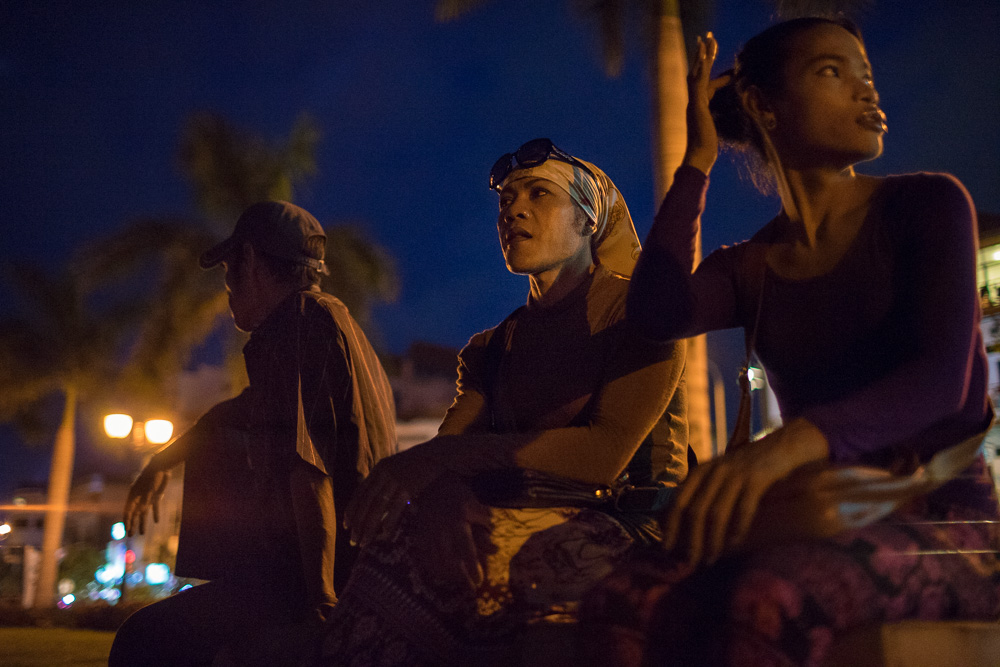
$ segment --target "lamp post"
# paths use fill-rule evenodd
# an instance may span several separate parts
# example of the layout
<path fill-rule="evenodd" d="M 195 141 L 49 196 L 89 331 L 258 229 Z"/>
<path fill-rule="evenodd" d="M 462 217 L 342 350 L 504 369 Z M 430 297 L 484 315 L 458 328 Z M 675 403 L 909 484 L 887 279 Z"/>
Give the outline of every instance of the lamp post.
<path fill-rule="evenodd" d="M 173 424 L 169 420 L 161 419 L 153 419 L 142 422 L 135 422 L 131 416 L 127 414 L 117 413 L 104 416 L 104 426 L 106 434 L 110 437 L 119 439 L 132 438 L 132 446 L 138 450 L 144 449 L 149 445 L 158 445 L 167 443 L 173 435 Z"/>
<path fill-rule="evenodd" d="M 151 419 L 144 422 L 136 422 L 129 414 L 116 413 L 104 416 L 104 428 L 107 435 L 112 438 L 123 439 L 131 437 L 131 445 L 136 452 L 145 453 L 150 447 L 165 444 L 171 439 L 173 432 L 173 422 L 163 419 Z M 118 539 L 124 539 L 126 548 L 125 559 L 120 588 L 120 601 L 125 599 L 127 578 L 133 569 L 136 556 L 135 552 L 129 548 L 128 538 L 123 535 Z"/>

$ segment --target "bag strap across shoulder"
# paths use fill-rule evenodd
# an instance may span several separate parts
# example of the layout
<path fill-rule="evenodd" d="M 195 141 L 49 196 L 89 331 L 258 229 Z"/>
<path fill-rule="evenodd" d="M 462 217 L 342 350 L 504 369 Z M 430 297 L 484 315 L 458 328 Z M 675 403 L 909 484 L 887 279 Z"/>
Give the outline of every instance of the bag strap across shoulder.
<path fill-rule="evenodd" d="M 749 373 L 751 359 L 756 341 L 763 306 L 766 271 L 766 244 L 750 241 L 746 246 L 748 273 L 751 279 L 746 292 L 757 295 L 756 304 L 752 322 L 748 328 L 744 326 L 745 358 L 739 375 L 740 401 L 734 429 L 727 444 L 727 450 L 749 443 L 750 439 L 752 408 L 751 383 Z"/>

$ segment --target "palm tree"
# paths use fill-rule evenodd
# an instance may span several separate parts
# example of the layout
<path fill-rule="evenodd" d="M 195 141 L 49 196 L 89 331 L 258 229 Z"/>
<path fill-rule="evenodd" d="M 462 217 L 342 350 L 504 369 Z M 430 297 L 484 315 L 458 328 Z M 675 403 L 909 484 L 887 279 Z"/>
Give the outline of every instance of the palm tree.
<path fill-rule="evenodd" d="M 710 24 L 715 4 L 713 0 L 577 0 L 585 15 L 597 23 L 605 72 L 613 77 L 620 73 L 624 63 L 626 14 L 630 9 L 641 13 L 653 89 L 653 110 L 654 176 L 656 201 L 661 201 L 671 184 L 674 172 L 681 163 L 686 146 L 687 56 L 697 35 L 703 33 Z M 712 454 L 708 385 L 708 365 L 706 337 L 702 335 L 688 340 L 686 374 L 688 397 L 689 441 L 700 460 L 707 460 Z M 778 16 L 788 18 L 806 15 L 856 11 L 868 4 L 870 0 L 773 0 Z M 453 20 L 487 2 L 487 0 L 437 0 L 436 18 L 441 21 Z M 695 240 L 695 264 L 701 259 L 701 233 Z M 726 434 L 717 434 L 716 438 L 724 443 Z M 717 405 L 716 410 L 725 410 L 725 405 Z"/>
<path fill-rule="evenodd" d="M 44 434 L 44 417 L 53 398 L 61 401 L 59 424 L 54 437 L 40 567 L 35 606 L 50 606 L 54 602 L 57 568 L 57 552 L 61 544 L 74 463 L 77 407 L 82 397 L 95 395 L 115 377 L 115 350 L 129 320 L 128 310 L 111 305 L 98 311 L 94 304 L 95 288 L 81 271 L 71 265 L 56 272 L 49 272 L 33 265 L 17 264 L 7 268 L 6 281 L 20 300 L 17 316 L 0 322 L 0 422 L 15 422 L 31 437 Z"/>
<path fill-rule="evenodd" d="M 135 295 L 146 305 L 145 315 L 130 351 L 124 380 L 132 393 L 163 394 L 165 383 L 185 366 L 193 350 L 213 332 L 219 331 L 226 342 L 226 363 L 235 389 L 246 382 L 239 351 L 245 339 L 227 321 L 228 307 L 220 271 L 204 272 L 197 269 L 197 259 L 202 252 L 230 234 L 238 215 L 251 204 L 266 199 L 293 200 L 297 188 L 316 172 L 315 150 L 321 136 L 313 120 L 305 114 L 299 118 L 285 141 L 269 141 L 214 114 L 197 114 L 190 119 L 182 136 L 178 163 L 192 185 L 199 212 L 198 217 L 164 217 L 138 220 L 110 237 L 91 246 L 88 270 L 106 281 L 142 285 L 143 293 Z M 325 277 L 322 288 L 340 297 L 363 326 L 368 325 L 372 301 L 389 301 L 396 297 L 397 277 L 394 264 L 387 252 L 367 239 L 357 226 L 334 225 L 328 228 L 327 256 L 332 275 Z"/>

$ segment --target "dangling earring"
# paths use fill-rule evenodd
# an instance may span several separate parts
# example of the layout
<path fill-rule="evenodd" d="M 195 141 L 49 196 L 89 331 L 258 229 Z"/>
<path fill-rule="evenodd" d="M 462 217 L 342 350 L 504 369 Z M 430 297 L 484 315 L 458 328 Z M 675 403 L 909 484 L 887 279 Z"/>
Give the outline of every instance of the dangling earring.
<path fill-rule="evenodd" d="M 776 118 L 773 116 L 769 116 L 765 118 L 764 125 L 768 131 L 772 131 L 776 128 L 777 124 Z"/>

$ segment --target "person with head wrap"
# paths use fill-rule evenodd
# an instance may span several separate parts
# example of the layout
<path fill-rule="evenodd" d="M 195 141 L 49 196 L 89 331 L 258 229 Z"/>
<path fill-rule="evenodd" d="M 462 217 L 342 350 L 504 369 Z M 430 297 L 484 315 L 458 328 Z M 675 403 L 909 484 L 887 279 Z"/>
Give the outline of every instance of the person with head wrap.
<path fill-rule="evenodd" d="M 460 354 L 457 395 L 434 439 L 378 464 L 348 510 L 348 527 L 363 549 L 358 564 L 329 621 L 324 653 L 328 664 L 398 660 L 398 664 L 514 664 L 524 644 L 516 639 L 532 624 L 573 617 L 579 597 L 637 545 L 656 538 L 653 510 L 688 473 L 683 343 L 655 344 L 642 339 L 626 326 L 624 308 L 629 278 L 641 248 L 622 194 L 600 169 L 561 151 L 547 140 L 536 140 L 499 159 L 491 174 L 490 186 L 501 197 L 497 231 L 508 270 L 529 276 L 529 299 L 497 326 L 474 336 Z"/>

